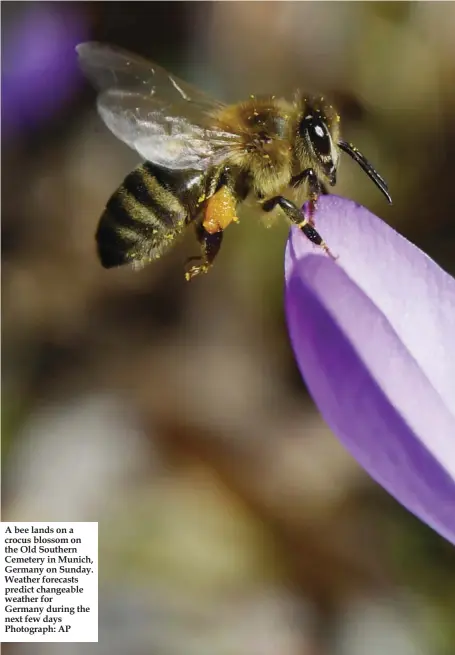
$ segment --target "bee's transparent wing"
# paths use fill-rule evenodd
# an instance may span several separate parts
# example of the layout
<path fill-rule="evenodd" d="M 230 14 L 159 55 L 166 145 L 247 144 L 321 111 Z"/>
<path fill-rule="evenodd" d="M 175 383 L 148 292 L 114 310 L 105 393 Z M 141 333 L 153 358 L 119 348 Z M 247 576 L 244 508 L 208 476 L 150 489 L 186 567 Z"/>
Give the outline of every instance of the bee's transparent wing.
<path fill-rule="evenodd" d="M 95 42 L 86 42 L 78 45 L 76 49 L 78 54 L 81 68 L 93 85 L 100 91 L 111 89 L 118 89 L 127 90 L 149 96 L 159 97 L 160 101 L 172 106 L 181 104 L 192 108 L 200 113 L 211 112 L 222 107 L 223 103 L 217 101 L 208 95 L 171 74 L 163 68 L 141 57 L 111 45 Z"/>
<path fill-rule="evenodd" d="M 104 122 L 113 134 L 133 148 L 145 159 L 170 169 L 182 169 L 193 168 L 199 170 L 204 170 L 215 163 L 220 163 L 231 152 L 233 147 L 240 144 L 240 137 L 234 134 L 195 124 L 183 115 L 171 116 L 167 107 L 154 98 L 149 98 L 140 94 L 114 89 L 101 94 L 98 99 L 98 110 Z"/>
<path fill-rule="evenodd" d="M 98 111 L 109 129 L 120 139 L 139 152 L 141 156 L 159 165 L 173 169 L 194 168 L 202 170 L 212 163 L 222 161 L 234 144 L 240 142 L 238 135 L 211 128 L 213 114 L 222 108 L 223 104 L 170 74 L 166 70 L 147 60 L 115 47 L 94 42 L 80 44 L 77 49 L 82 69 L 91 81 L 101 92 L 98 98 Z"/>

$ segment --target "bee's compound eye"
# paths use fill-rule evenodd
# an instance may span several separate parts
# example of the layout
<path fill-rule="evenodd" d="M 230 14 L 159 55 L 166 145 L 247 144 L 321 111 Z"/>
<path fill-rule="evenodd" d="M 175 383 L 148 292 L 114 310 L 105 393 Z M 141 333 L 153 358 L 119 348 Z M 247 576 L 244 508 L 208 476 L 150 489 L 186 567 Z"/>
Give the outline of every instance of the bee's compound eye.
<path fill-rule="evenodd" d="M 322 156 L 327 156 L 331 154 L 331 141 L 327 126 L 324 121 L 310 114 L 304 117 L 301 123 L 300 132 L 305 134 L 310 141 L 315 151 Z"/>

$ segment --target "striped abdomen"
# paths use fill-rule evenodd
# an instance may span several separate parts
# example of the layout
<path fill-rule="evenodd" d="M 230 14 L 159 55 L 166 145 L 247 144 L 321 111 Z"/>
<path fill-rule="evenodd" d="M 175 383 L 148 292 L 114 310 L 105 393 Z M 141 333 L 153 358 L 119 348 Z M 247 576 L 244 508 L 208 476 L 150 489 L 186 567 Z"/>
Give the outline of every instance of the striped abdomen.
<path fill-rule="evenodd" d="M 100 220 L 96 236 L 99 257 L 103 266 L 108 268 L 134 262 L 143 263 L 158 258 L 173 242 L 175 238 L 192 219 L 197 205 L 197 198 L 202 194 L 203 177 L 201 173 L 173 171 L 161 168 L 149 162 L 145 162 L 130 173 L 116 192 L 112 195 Z"/>

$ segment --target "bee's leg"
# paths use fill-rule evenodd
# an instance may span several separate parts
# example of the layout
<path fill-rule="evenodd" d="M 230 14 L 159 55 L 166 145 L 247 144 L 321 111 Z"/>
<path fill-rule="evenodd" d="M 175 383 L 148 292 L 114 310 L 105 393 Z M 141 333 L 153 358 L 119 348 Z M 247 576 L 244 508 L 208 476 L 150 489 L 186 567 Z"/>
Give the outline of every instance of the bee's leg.
<path fill-rule="evenodd" d="M 334 259 L 337 259 L 331 252 L 326 243 L 310 221 L 309 219 L 305 218 L 295 204 L 281 196 L 277 196 L 268 200 L 262 204 L 262 209 L 267 212 L 273 210 L 277 205 L 280 206 L 290 221 L 299 227 L 305 236 L 313 243 L 321 247 L 328 255 Z"/>
<path fill-rule="evenodd" d="M 223 231 L 233 222 L 237 222 L 236 210 L 238 203 L 238 196 L 229 179 L 226 173 L 222 173 L 223 180 L 217 179 L 220 184 L 219 188 L 214 192 L 210 190 L 210 195 L 203 210 L 201 220 L 196 225 L 196 231 L 198 240 L 202 246 L 202 257 L 199 258 L 202 263 L 198 266 L 192 266 L 187 272 L 185 278 L 189 280 L 196 276 L 207 272 L 211 266 L 221 246 Z"/>
<path fill-rule="evenodd" d="M 309 168 L 304 170 L 300 174 L 296 175 L 291 178 L 290 185 L 297 187 L 301 184 L 307 179 L 309 180 L 310 190 L 310 194 L 323 195 L 328 195 L 329 191 L 327 187 L 317 176 L 313 169 Z"/>
<path fill-rule="evenodd" d="M 291 178 L 290 184 L 294 187 L 299 187 L 307 178 L 309 182 L 309 198 L 306 209 L 308 216 L 308 221 L 313 225 L 315 224 L 314 219 L 314 215 L 318 198 L 321 195 L 328 195 L 329 193 L 327 186 L 319 179 L 313 169 L 310 168 L 303 171 L 297 175 Z"/>
<path fill-rule="evenodd" d="M 186 270 L 185 277 L 188 282 L 194 277 L 204 273 L 207 273 L 219 251 L 222 242 L 223 234 L 223 230 L 213 233 L 209 233 L 200 222 L 196 226 L 196 235 L 198 240 L 202 247 L 202 256 L 192 257 L 187 260 L 186 266 L 193 261 L 199 261 L 200 265 L 193 265 Z"/>

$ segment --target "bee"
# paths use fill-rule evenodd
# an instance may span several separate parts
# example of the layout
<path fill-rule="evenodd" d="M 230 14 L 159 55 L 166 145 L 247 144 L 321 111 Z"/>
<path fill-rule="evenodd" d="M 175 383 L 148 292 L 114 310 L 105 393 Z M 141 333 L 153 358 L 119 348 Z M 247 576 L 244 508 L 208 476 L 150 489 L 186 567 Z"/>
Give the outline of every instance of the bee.
<path fill-rule="evenodd" d="M 77 51 L 82 69 L 98 90 L 97 106 L 101 118 L 114 135 L 138 152 L 145 161 L 131 172 L 110 198 L 100 219 L 96 234 L 98 254 L 102 265 L 108 268 L 130 263 L 138 267 L 157 259 L 169 248 L 189 225 L 194 225 L 201 255 L 188 259 L 185 279 L 190 280 L 210 269 L 220 249 L 225 229 L 238 219 L 238 209 L 244 204 L 252 204 L 261 214 L 284 215 L 292 223 L 297 225 L 308 239 L 332 256 L 330 249 L 315 227 L 314 216 L 317 199 L 335 185 L 341 150 L 348 153 L 360 166 L 391 203 L 387 184 L 356 147 L 340 139 L 339 128 L 340 118 L 335 109 L 322 98 L 297 92 L 292 99 L 252 96 L 244 102 L 228 105 L 215 100 L 149 61 L 107 44 L 91 42 L 78 45 Z M 304 213 L 299 209 L 306 200 Z"/>

